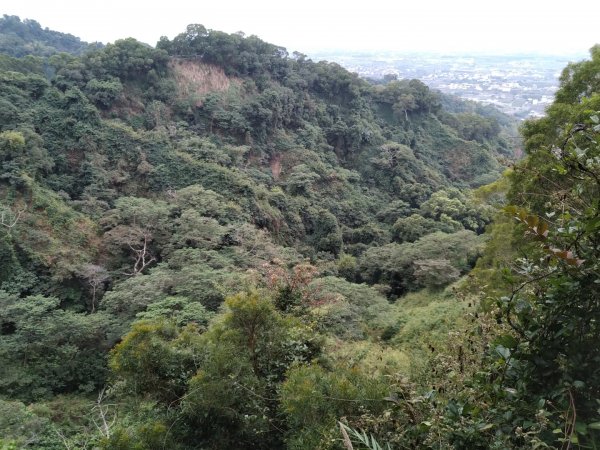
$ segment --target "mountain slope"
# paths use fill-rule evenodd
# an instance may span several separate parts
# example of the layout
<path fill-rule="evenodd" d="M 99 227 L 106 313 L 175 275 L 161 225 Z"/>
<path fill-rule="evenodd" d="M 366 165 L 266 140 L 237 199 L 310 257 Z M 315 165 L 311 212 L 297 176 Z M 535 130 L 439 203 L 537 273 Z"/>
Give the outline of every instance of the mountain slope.
<path fill-rule="evenodd" d="M 315 62 L 252 36 L 232 35 L 193 25 L 172 41 L 162 39 L 155 49 L 129 38 L 73 56 L 65 53 L 42 57 L 0 57 L 0 259 L 3 268 L 0 278 L 0 353 L 7 362 L 0 370 L 0 380 L 6 408 L 22 411 L 17 401 L 60 401 L 58 395 L 98 393 L 112 379 L 134 427 L 118 422 L 120 432 L 92 437 L 103 448 L 125 448 L 135 441 L 149 449 L 168 438 L 172 448 L 228 448 L 313 448 L 326 440 L 338 417 L 355 413 L 355 402 L 368 414 L 383 414 L 392 366 L 408 372 L 425 347 L 413 337 L 426 329 L 437 337 L 452 327 L 443 316 L 460 318 L 467 305 L 439 292 L 471 269 L 483 243 L 482 234 L 494 211 L 469 191 L 498 177 L 511 150 L 508 139 L 512 124 L 464 107 L 468 114 L 445 110 L 439 96 L 417 80 L 402 80 L 375 87 L 333 63 Z M 357 370 L 339 356 L 359 348 L 390 354 L 389 367 L 362 359 Z M 310 411 L 310 393 L 330 390 L 350 401 L 321 405 L 327 420 L 322 424 L 320 411 Z M 431 288 L 431 305 L 403 305 L 406 293 Z M 136 417 L 131 405 L 143 397 L 156 420 Z M 403 312 L 404 306 L 432 315 L 420 322 Z M 304 414 L 315 419 L 307 430 L 293 429 Z M 169 438 L 165 424 L 173 419 L 178 431 Z M 73 439 L 84 436 L 70 430 Z"/>
<path fill-rule="evenodd" d="M 42 29 L 39 23 L 34 20 L 26 19 L 22 22 L 18 16 L 9 16 L 5 14 L 0 20 L 0 53 L 17 57 L 22 57 L 28 55 L 46 57 L 56 53 L 64 52 L 72 54 L 78 55 L 89 49 L 101 47 L 101 44 L 89 44 L 72 35 L 50 30 L 48 28 Z"/>

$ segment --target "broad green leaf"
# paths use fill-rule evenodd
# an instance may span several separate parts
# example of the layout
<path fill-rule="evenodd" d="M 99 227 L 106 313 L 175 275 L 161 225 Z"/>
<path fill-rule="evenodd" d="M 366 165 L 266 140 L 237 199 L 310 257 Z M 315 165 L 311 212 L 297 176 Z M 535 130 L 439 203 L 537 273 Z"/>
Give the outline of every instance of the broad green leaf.
<path fill-rule="evenodd" d="M 506 360 L 510 359 L 511 353 L 510 349 L 507 348 L 502 345 L 497 345 L 495 351 L 496 349 L 496 352 Z"/>

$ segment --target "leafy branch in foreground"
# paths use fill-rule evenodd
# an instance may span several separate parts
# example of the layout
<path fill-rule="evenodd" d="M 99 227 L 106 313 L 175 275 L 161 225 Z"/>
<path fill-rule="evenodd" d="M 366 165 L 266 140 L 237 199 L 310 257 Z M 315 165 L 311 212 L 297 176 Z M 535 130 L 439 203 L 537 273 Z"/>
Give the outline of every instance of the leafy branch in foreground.
<path fill-rule="evenodd" d="M 340 430 L 342 434 L 344 444 L 347 450 L 354 450 L 351 437 L 353 438 L 355 442 L 362 444 L 369 450 L 392 450 L 388 443 L 384 448 L 378 443 L 373 435 L 369 435 L 364 431 L 361 432 L 342 423 L 343 422 L 339 422 Z"/>

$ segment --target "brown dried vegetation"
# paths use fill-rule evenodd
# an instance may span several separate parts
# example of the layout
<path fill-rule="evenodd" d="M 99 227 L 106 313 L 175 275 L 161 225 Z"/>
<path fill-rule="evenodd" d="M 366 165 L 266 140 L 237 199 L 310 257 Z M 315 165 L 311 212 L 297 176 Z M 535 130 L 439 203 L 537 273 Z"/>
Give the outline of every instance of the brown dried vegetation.
<path fill-rule="evenodd" d="M 220 67 L 195 61 L 180 59 L 172 59 L 169 65 L 177 84 L 177 95 L 179 99 L 195 98 L 197 108 L 202 106 L 202 97 L 209 92 L 218 91 L 227 91 L 232 83 L 239 83 L 239 80 L 229 78 Z"/>

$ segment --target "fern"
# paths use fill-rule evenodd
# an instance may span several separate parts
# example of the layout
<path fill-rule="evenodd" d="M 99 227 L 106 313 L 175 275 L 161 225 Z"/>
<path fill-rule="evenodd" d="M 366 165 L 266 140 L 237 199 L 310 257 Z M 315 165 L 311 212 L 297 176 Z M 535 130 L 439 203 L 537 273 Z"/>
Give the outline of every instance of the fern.
<path fill-rule="evenodd" d="M 369 435 L 364 431 L 359 431 L 352 428 L 346 425 L 341 422 L 338 422 L 344 439 L 344 443 L 347 449 L 348 450 L 354 450 L 352 442 L 363 444 L 368 450 L 391 450 L 390 445 L 386 443 L 385 447 L 384 447 L 378 443 L 373 435 Z"/>

